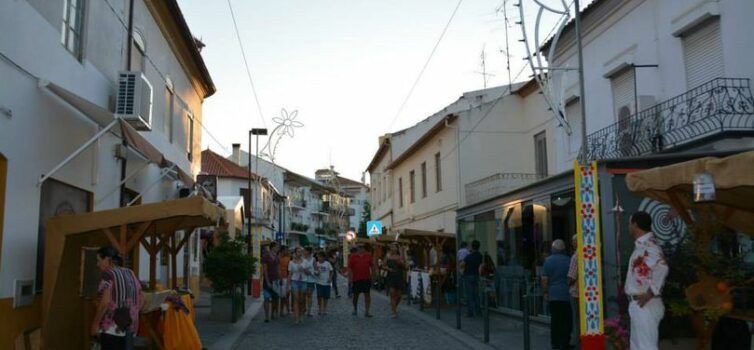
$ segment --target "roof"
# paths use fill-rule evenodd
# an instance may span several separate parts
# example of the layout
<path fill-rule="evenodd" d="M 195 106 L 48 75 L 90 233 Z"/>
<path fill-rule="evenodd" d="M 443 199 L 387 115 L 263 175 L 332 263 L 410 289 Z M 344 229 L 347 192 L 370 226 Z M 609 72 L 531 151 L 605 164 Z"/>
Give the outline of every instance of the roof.
<path fill-rule="evenodd" d="M 291 171 L 286 171 L 285 176 L 285 182 L 299 184 L 297 185 L 311 187 L 312 189 L 319 190 L 325 192 L 333 193 L 337 192 L 334 188 L 330 187 L 310 178 L 296 173 Z"/>
<path fill-rule="evenodd" d="M 360 182 L 346 178 L 340 176 L 336 176 L 338 182 L 341 186 L 350 187 L 367 187 L 366 185 Z"/>
<path fill-rule="evenodd" d="M 187 55 L 185 56 L 178 55 L 179 62 L 184 57 L 188 58 L 195 69 L 194 73 L 198 75 L 199 81 L 204 91 L 204 98 L 211 96 L 216 92 L 216 88 L 205 63 L 200 53 L 199 48 L 182 13 L 178 4 L 177 0 L 167 0 L 165 1 L 147 1 L 148 7 L 152 8 L 160 18 L 171 21 L 173 23 L 164 23 L 165 36 L 172 31 L 178 35 L 180 41 L 174 49 L 178 52 Z M 187 70 L 192 71 L 192 69 Z"/>
<path fill-rule="evenodd" d="M 581 10 L 582 29 L 583 27 L 583 20 L 593 13 L 595 9 L 599 7 L 604 3 L 608 2 L 610 0 L 593 0 L 592 2 Z M 561 39 L 568 33 L 575 30 L 575 19 L 571 19 L 565 26 L 561 34 Z M 548 38 L 546 42 L 541 46 L 540 51 L 548 51 L 554 37 L 553 35 L 552 37 Z M 620 0 L 618 1 L 624 1 Z"/>
<path fill-rule="evenodd" d="M 449 114 L 444 118 L 439 121 L 429 130 L 405 151 L 396 159 L 387 166 L 387 169 L 393 169 L 424 146 L 426 144 L 436 135 L 445 128 L 445 124 L 454 122 L 458 117 L 457 115 L 453 114 Z"/>
<path fill-rule="evenodd" d="M 370 163 L 367 168 L 367 172 L 372 172 L 377 165 L 377 164 L 387 152 L 390 147 L 390 137 L 384 137 L 381 141 L 378 149 Z"/>
<path fill-rule="evenodd" d="M 230 178 L 247 179 L 251 176 L 252 180 L 256 181 L 260 179 L 260 177 L 235 163 L 208 149 L 207 149 L 202 152 L 201 165 L 201 174 Z"/>

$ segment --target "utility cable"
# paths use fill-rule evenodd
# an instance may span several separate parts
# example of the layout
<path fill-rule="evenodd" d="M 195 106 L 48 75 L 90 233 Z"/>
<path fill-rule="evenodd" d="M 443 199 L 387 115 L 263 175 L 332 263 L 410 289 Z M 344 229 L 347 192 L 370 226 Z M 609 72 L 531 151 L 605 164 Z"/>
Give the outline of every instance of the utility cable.
<path fill-rule="evenodd" d="M 441 42 L 444 37 L 458 10 L 463 1 L 464 0 L 459 0 L 451 15 L 434 46 L 428 57 L 415 80 L 407 95 L 401 104 L 396 114 L 393 118 L 387 129 L 390 130 L 402 112 L 422 77 Z"/>
<path fill-rule="evenodd" d="M 245 51 L 241 38 L 237 23 L 232 5 L 231 0 L 227 0 L 228 5 L 230 10 L 232 20 L 235 31 L 236 36 L 240 49 L 243 59 L 245 68 L 247 75 L 252 91 L 263 127 L 266 128 L 266 122 L 263 114 L 262 109 L 255 86 L 249 66 Z"/>

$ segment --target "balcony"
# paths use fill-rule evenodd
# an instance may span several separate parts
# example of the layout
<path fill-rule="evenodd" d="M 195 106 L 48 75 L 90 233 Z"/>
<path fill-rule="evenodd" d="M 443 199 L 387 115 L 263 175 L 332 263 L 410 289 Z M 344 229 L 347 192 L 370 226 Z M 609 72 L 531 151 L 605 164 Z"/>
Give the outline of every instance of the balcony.
<path fill-rule="evenodd" d="M 251 224 L 259 224 L 263 225 L 270 224 L 272 220 L 271 216 L 271 210 L 268 208 L 253 208 L 251 211 Z"/>
<path fill-rule="evenodd" d="M 293 199 L 288 201 L 288 207 L 294 210 L 303 210 L 307 207 L 307 203 L 305 200 Z"/>
<path fill-rule="evenodd" d="M 749 79 L 731 78 L 716 78 L 702 85 L 638 113 L 587 136 L 587 152 L 581 154 L 581 159 L 588 161 L 642 156 L 648 154 L 664 152 L 703 139 L 725 133 L 746 132 L 754 135 L 754 100 L 751 92 Z"/>
<path fill-rule="evenodd" d="M 544 178 L 544 175 L 521 173 L 498 173 L 465 185 L 465 193 L 466 205 L 474 204 L 509 192 L 515 189 L 532 183 Z"/>

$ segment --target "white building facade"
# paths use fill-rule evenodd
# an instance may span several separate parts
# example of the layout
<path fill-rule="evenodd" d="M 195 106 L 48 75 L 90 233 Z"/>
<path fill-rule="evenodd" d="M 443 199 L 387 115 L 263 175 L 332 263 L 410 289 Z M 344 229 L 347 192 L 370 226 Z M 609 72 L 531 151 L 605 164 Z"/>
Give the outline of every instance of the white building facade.
<path fill-rule="evenodd" d="M 202 102 L 216 90 L 175 1 L 156 2 L 134 1 L 133 40 L 128 42 L 128 1 L 37 0 L 0 2 L 0 31 L 7 34 L 0 37 L 0 176 L 0 202 L 6 202 L 0 218 L 0 318 L 15 321 L 3 325 L 9 329 L 0 333 L 0 348 L 10 348 L 12 340 L 20 331 L 41 325 L 40 296 L 44 253 L 45 221 L 55 215 L 104 210 L 127 204 L 151 203 L 177 198 L 191 186 L 193 174 L 199 171 L 200 158 Z M 142 73 L 152 87 L 151 130 L 138 133 L 171 164 L 155 164 L 133 144 L 123 147 L 123 132 L 113 116 L 120 70 Z M 158 279 L 167 281 L 167 261 L 158 261 L 164 268 L 158 271 Z M 34 291 L 29 304 L 20 301 L 29 290 Z M 148 266 L 148 254 L 142 250 L 140 265 Z M 127 67 L 127 50 L 131 49 L 131 66 Z M 146 279 L 148 270 L 140 269 L 140 278 Z M 194 242 L 189 246 L 198 252 L 198 244 Z"/>

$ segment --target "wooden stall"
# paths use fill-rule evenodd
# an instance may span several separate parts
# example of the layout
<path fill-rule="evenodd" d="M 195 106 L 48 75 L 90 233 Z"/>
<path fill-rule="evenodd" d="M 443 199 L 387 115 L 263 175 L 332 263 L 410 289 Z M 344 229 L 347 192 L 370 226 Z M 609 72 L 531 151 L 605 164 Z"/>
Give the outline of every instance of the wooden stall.
<path fill-rule="evenodd" d="M 686 274 L 696 278 L 684 286 L 685 297 L 674 296 L 679 300 L 670 300 L 671 312 L 686 307 L 697 338 L 696 349 L 707 349 L 718 322 L 727 322 L 720 327 L 731 329 L 730 323 L 754 321 L 754 276 L 741 267 L 741 260 L 735 248 L 722 252 L 715 251 L 713 242 L 731 239 L 737 240 L 736 232 L 754 237 L 754 150 L 723 158 L 708 157 L 629 174 L 625 179 L 630 191 L 670 205 L 691 229 L 689 233 L 694 248 L 693 253 L 695 274 Z M 712 175 L 706 184 L 708 194 L 713 183 L 715 199 L 699 201 L 694 199 L 694 181 L 698 174 Z M 736 336 L 751 340 L 749 331 L 744 323 L 743 330 Z M 683 269 L 679 261 L 669 259 L 670 269 Z M 731 341 L 735 336 L 728 332 L 722 342 Z M 724 348 L 724 344 L 713 344 L 713 348 Z"/>
<path fill-rule="evenodd" d="M 176 256 L 190 239 L 195 228 L 224 225 L 226 211 L 203 198 L 194 197 L 182 199 L 75 215 L 58 216 L 49 220 L 44 264 L 43 309 L 43 324 L 42 329 L 43 349 L 87 349 L 89 338 L 89 326 L 94 313 L 93 301 L 84 295 L 84 276 L 87 272 L 82 261 L 94 247 L 110 245 L 118 249 L 136 271 L 140 270 L 137 247 L 141 244 L 149 255 L 149 286 L 154 289 L 156 282 L 157 254 L 166 249 L 171 261 L 171 288 L 178 287 Z M 176 231 L 184 231 L 180 237 Z"/>

